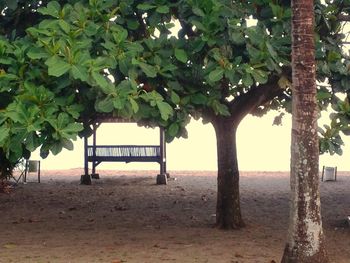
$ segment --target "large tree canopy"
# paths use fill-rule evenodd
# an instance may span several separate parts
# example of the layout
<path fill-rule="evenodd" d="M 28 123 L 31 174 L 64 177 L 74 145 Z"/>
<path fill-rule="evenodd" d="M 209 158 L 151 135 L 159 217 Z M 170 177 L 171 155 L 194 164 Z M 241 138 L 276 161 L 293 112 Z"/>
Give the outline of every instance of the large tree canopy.
<path fill-rule="evenodd" d="M 25 37 L 16 37 L 11 41 L 3 37 L 0 41 L 0 55 L 1 75 L 0 82 L 2 101 L 0 117 L 1 132 L 0 145 L 10 160 L 15 161 L 27 151 L 32 151 L 41 145 L 41 156 L 46 157 L 50 149 L 55 155 L 64 147 L 69 149 L 73 147 L 71 140 L 84 128 L 80 123 L 90 119 L 97 112 L 113 112 L 116 116 L 146 121 L 149 126 L 156 123 L 166 127 L 169 118 L 175 111 L 163 98 L 169 95 L 171 101 L 177 102 L 178 96 L 164 85 L 176 67 L 171 63 L 174 58 L 174 50 L 165 48 L 164 41 L 168 40 L 163 37 L 158 38 L 152 37 L 156 28 L 143 26 L 138 22 L 145 11 L 133 12 L 135 8 L 126 1 L 70 1 L 78 3 L 61 6 L 57 1 L 50 1 L 47 5 L 36 9 L 41 16 L 40 24 L 27 28 Z M 154 80 L 160 86 L 151 91 L 147 79 Z M 164 14 L 164 10 L 154 11 L 155 15 Z M 157 19 L 163 19 L 160 15 Z"/>

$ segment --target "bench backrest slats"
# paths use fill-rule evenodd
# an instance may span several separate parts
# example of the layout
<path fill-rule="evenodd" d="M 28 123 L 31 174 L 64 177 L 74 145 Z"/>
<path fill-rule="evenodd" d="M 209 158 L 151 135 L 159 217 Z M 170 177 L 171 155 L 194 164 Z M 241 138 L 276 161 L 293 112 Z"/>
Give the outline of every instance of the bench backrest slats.
<path fill-rule="evenodd" d="M 100 145 L 93 147 L 94 146 L 88 146 L 88 157 L 138 157 L 142 158 L 145 157 L 160 157 L 160 146 L 148 145 Z M 94 153 L 94 149 L 95 147 L 95 155 Z"/>

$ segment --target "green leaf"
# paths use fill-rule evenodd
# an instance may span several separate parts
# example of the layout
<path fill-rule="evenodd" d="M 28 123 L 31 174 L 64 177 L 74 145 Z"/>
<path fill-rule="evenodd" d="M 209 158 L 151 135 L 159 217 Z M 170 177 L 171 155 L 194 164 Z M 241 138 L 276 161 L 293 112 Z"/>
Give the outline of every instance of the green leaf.
<path fill-rule="evenodd" d="M 277 53 L 271 44 L 267 41 L 266 42 L 266 46 L 272 58 L 276 60 L 278 58 L 278 54 Z"/>
<path fill-rule="evenodd" d="M 100 26 L 91 21 L 89 21 L 88 20 L 87 25 L 84 30 L 84 32 L 88 35 L 86 36 L 91 36 L 95 35 L 98 31 L 100 27 Z"/>
<path fill-rule="evenodd" d="M 136 113 L 138 112 L 139 108 L 139 106 L 135 100 L 131 97 L 129 97 L 129 101 L 132 107 L 133 112 Z"/>
<path fill-rule="evenodd" d="M 182 49 L 175 49 L 175 55 L 176 59 L 180 61 L 180 62 L 187 63 L 188 59 L 186 52 Z"/>
<path fill-rule="evenodd" d="M 179 104 L 180 102 L 180 98 L 178 94 L 176 92 L 172 91 L 171 94 L 171 101 L 175 104 Z"/>
<path fill-rule="evenodd" d="M 220 67 L 217 67 L 215 70 L 210 72 L 209 76 L 209 80 L 213 82 L 216 82 L 222 79 L 223 77 L 224 69 Z"/>
<path fill-rule="evenodd" d="M 53 154 L 56 155 L 62 151 L 63 146 L 61 142 L 57 142 L 53 144 L 50 149 Z"/>
<path fill-rule="evenodd" d="M 71 67 L 71 65 L 62 59 L 57 56 L 54 56 L 50 58 L 44 63 L 48 66 L 48 74 L 52 76 L 59 77 L 66 73 Z"/>
<path fill-rule="evenodd" d="M 2 146 L 3 145 L 5 140 L 8 138 L 10 131 L 10 129 L 8 127 L 2 126 L 0 128 L 0 146 Z"/>
<path fill-rule="evenodd" d="M 255 60 L 255 61 L 259 60 L 262 54 L 262 52 L 253 46 L 249 44 L 247 44 L 246 47 L 248 52 L 251 59 L 251 60 Z"/>
<path fill-rule="evenodd" d="M 137 5 L 137 8 L 141 10 L 145 11 L 156 8 L 156 7 L 155 5 L 151 5 L 146 3 L 141 4 Z"/>
<path fill-rule="evenodd" d="M 198 93 L 196 94 L 195 94 L 191 96 L 191 100 L 194 104 L 201 105 L 206 105 L 207 101 L 207 97 L 203 94 L 202 93 Z"/>
<path fill-rule="evenodd" d="M 72 141 L 67 139 L 64 139 L 60 142 L 62 142 L 62 146 L 68 150 L 72 151 L 74 149 L 74 145 Z"/>
<path fill-rule="evenodd" d="M 205 12 L 204 14 L 203 10 L 198 7 L 194 7 L 193 6 L 192 11 L 195 15 L 202 17 L 205 17 Z"/>
<path fill-rule="evenodd" d="M 72 73 L 73 78 L 75 79 L 79 79 L 83 81 L 87 81 L 88 79 L 88 75 L 87 71 L 83 66 L 79 65 L 72 65 L 71 71 Z"/>
<path fill-rule="evenodd" d="M 168 133 L 171 137 L 175 137 L 178 133 L 179 129 L 179 125 L 176 123 L 172 123 L 168 129 Z"/>
<path fill-rule="evenodd" d="M 128 35 L 128 31 L 124 29 L 121 30 L 113 34 L 114 40 L 115 38 L 116 43 L 121 43 L 127 39 Z"/>
<path fill-rule="evenodd" d="M 284 76 L 283 76 L 278 80 L 278 84 L 280 88 L 286 90 L 287 88 L 291 88 L 292 87 L 292 83 Z"/>
<path fill-rule="evenodd" d="M 6 6 L 11 10 L 15 10 L 17 8 L 18 4 L 18 0 L 6 0 Z"/>
<path fill-rule="evenodd" d="M 28 57 L 35 60 L 35 59 L 48 58 L 49 54 L 42 48 L 37 47 L 34 47 L 30 48 L 27 54 Z"/>
<path fill-rule="evenodd" d="M 143 46 L 139 43 L 135 42 L 131 42 L 127 44 L 126 48 L 130 51 L 136 52 L 139 53 L 137 52 L 142 52 L 144 50 Z"/>
<path fill-rule="evenodd" d="M 156 12 L 163 14 L 165 14 L 169 13 L 169 7 L 165 5 L 157 7 Z"/>
<path fill-rule="evenodd" d="M 319 90 L 318 92 L 317 90 L 317 100 L 323 100 L 328 99 L 332 97 L 332 94 L 329 92 L 323 90 Z"/>
<path fill-rule="evenodd" d="M 91 74 L 93 78 L 96 82 L 96 84 L 102 88 L 103 88 L 104 92 L 105 90 L 107 91 L 108 84 L 109 84 L 106 78 L 99 73 L 97 72 L 92 72 L 92 74 Z M 110 93 L 105 93 L 108 94 Z"/>
<path fill-rule="evenodd" d="M 78 119 L 80 116 L 80 112 L 83 111 L 84 107 L 83 105 L 77 104 L 72 104 L 74 105 L 70 105 L 66 107 L 66 112 L 70 114 L 74 119 Z"/>
<path fill-rule="evenodd" d="M 114 108 L 118 109 L 119 110 L 123 109 L 125 106 L 125 100 L 119 97 L 115 97 L 117 98 L 114 98 L 113 103 Z"/>
<path fill-rule="evenodd" d="M 198 30 L 205 31 L 206 31 L 206 29 L 203 24 L 196 20 L 192 20 L 191 22 L 193 26 L 194 25 Z"/>
<path fill-rule="evenodd" d="M 345 135 L 349 136 L 350 134 L 350 127 L 348 126 L 341 128 L 341 130 Z"/>
<path fill-rule="evenodd" d="M 139 62 L 138 64 L 142 70 L 148 77 L 153 78 L 157 76 L 157 71 L 155 67 L 150 65 L 143 62 Z"/>
<path fill-rule="evenodd" d="M 58 21 L 58 23 L 59 25 L 63 31 L 67 34 L 70 32 L 71 28 L 69 24 L 65 21 L 61 19 Z"/>
<path fill-rule="evenodd" d="M 244 35 L 240 32 L 232 32 L 230 35 L 231 38 L 234 44 L 241 45 L 245 43 L 245 39 Z"/>
<path fill-rule="evenodd" d="M 97 102 L 96 107 L 97 111 L 104 112 L 108 113 L 113 111 L 114 107 L 113 101 L 110 97 L 106 97 L 106 98 L 102 100 Z"/>
<path fill-rule="evenodd" d="M 223 104 L 218 101 L 214 101 L 212 106 L 214 111 L 215 111 L 215 113 L 225 116 L 230 116 L 230 114 L 229 110 L 227 106 Z"/>
<path fill-rule="evenodd" d="M 27 137 L 25 141 L 26 149 L 32 152 L 40 145 L 39 140 L 35 132 L 31 132 Z"/>
<path fill-rule="evenodd" d="M 272 10 L 274 16 L 278 18 L 279 19 L 283 18 L 282 17 L 283 12 L 283 8 L 281 6 L 271 3 L 269 4 Z"/>
<path fill-rule="evenodd" d="M 128 19 L 127 21 L 127 25 L 128 29 L 135 30 L 140 26 L 139 22 L 135 20 L 131 19 Z"/>
<path fill-rule="evenodd" d="M 14 63 L 14 60 L 9 58 L 0 58 L 0 64 L 9 65 L 10 65 Z"/>
<path fill-rule="evenodd" d="M 261 70 L 259 70 L 253 69 L 251 73 L 255 81 L 261 84 L 265 84 L 268 80 L 268 76 L 267 73 Z"/>
<path fill-rule="evenodd" d="M 47 5 L 47 7 L 44 7 L 38 8 L 38 12 L 44 15 L 48 15 L 57 18 L 59 17 L 59 12 L 61 8 L 60 4 L 56 1 L 50 1 Z"/>
<path fill-rule="evenodd" d="M 251 86 L 251 84 L 252 86 L 254 82 L 250 74 L 248 73 L 247 73 L 243 76 L 242 80 L 243 84 L 247 87 Z"/>
<path fill-rule="evenodd" d="M 80 123 L 70 123 L 62 129 L 62 132 L 68 135 L 69 134 L 75 134 L 83 130 L 83 125 Z M 72 138 L 69 136 L 67 136 L 67 138 Z"/>
<path fill-rule="evenodd" d="M 327 59 L 329 63 L 335 62 L 339 61 L 342 57 L 341 58 L 341 54 L 338 54 L 340 53 L 334 51 L 330 51 L 327 56 Z"/>
<path fill-rule="evenodd" d="M 167 103 L 162 101 L 157 101 L 157 103 L 156 103 L 161 115 L 161 118 L 166 121 L 166 119 L 167 121 L 172 114 L 173 114 L 173 110 L 171 106 Z"/>

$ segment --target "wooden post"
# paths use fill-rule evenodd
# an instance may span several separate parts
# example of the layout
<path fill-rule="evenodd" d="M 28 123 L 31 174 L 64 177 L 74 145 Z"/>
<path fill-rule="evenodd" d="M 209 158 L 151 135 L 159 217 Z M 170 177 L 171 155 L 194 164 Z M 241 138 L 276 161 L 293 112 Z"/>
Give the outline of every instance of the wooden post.
<path fill-rule="evenodd" d="M 97 125 L 93 124 L 93 150 L 92 155 L 94 160 L 95 159 L 96 153 L 96 126 Z M 96 174 L 95 173 L 96 168 L 95 163 L 95 161 L 93 161 L 92 164 L 92 175 Z"/>
<path fill-rule="evenodd" d="M 89 174 L 88 163 L 88 140 L 87 136 L 84 136 L 84 174 L 85 176 Z"/>
<path fill-rule="evenodd" d="M 38 164 L 38 183 L 42 182 L 41 181 L 41 177 L 40 179 L 41 173 L 41 162 L 39 159 Z"/>
<path fill-rule="evenodd" d="M 167 171 L 167 155 L 166 146 L 167 144 L 165 140 L 164 141 L 164 171 L 168 179 L 170 178 L 170 175 Z"/>
<path fill-rule="evenodd" d="M 95 159 L 96 155 L 96 139 L 97 141 L 96 134 L 98 132 L 96 132 L 99 125 L 95 123 L 93 125 L 93 150 L 92 154 L 93 158 L 92 165 L 92 172 L 91 177 L 94 179 L 99 179 L 99 174 L 96 174 L 96 163 Z"/>
<path fill-rule="evenodd" d="M 161 159 L 160 170 L 160 174 L 164 174 L 165 172 L 165 164 L 164 166 L 165 160 L 165 153 L 164 149 L 165 151 L 164 134 L 164 130 L 161 126 L 160 128 L 160 151 Z"/>
<path fill-rule="evenodd" d="M 27 177 L 29 169 L 29 159 L 25 159 L 25 170 L 23 180 L 24 183 L 28 182 L 27 181 Z"/>
<path fill-rule="evenodd" d="M 160 167 L 160 174 L 157 175 L 157 178 L 156 183 L 159 184 L 167 184 L 166 165 L 166 160 L 165 147 L 165 143 L 164 128 L 162 127 L 160 127 Z"/>
<path fill-rule="evenodd" d="M 84 137 L 84 173 L 81 177 L 81 184 L 90 185 L 91 185 L 91 178 L 89 174 L 88 163 L 88 139 L 86 135 Z"/>

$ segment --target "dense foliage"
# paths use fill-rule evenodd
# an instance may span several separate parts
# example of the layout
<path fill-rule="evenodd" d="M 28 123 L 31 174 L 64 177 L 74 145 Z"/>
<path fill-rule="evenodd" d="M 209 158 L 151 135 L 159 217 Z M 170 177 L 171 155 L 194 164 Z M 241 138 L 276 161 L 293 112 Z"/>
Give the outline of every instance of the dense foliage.
<path fill-rule="evenodd" d="M 176 68 L 172 63 L 175 51 L 161 48 L 165 40 L 151 37 L 152 28 L 139 30 L 140 25 L 137 21 L 141 15 L 134 14 L 131 6 L 125 0 L 120 3 L 113 1 L 78 1 L 73 5 L 68 4 L 62 7 L 57 1 L 50 1 L 47 5 L 36 9 L 41 16 L 40 23 L 26 29 L 26 35 L 9 40 L 11 33 L 0 39 L 0 90 L 1 94 L 0 131 L 0 145 L 10 160 L 15 161 L 27 151 L 32 151 L 41 145 L 41 154 L 44 158 L 50 151 L 56 155 L 62 148 L 73 149 L 72 141 L 83 128 L 82 124 L 90 121 L 95 112 L 110 112 L 119 117 L 147 120 L 147 125 L 159 124 L 165 126 L 169 118 L 174 112 L 173 108 L 162 98 L 169 95 L 176 103 L 179 96 L 159 84 L 170 77 Z M 144 81 L 149 78 L 154 80 L 160 86 L 151 90 L 150 85 Z M 161 15 L 165 11 L 160 10 Z"/>
<path fill-rule="evenodd" d="M 76 0 L 54 1 L 18 0 L 14 1 L 0 0 L 1 19 L 0 24 L 0 154 L 12 163 L 39 147 L 44 158 L 50 152 L 57 154 L 62 148 L 73 149 L 72 139 L 90 132 L 89 124 L 97 113 L 105 113 L 124 118 L 131 118 L 144 125 L 160 125 L 167 128 L 168 141 L 177 136 L 186 136 L 185 128 L 190 116 L 214 123 L 231 122 L 236 129 L 240 122 L 247 114 L 252 113 L 260 116 L 272 109 L 289 112 L 291 95 L 290 42 L 290 1 L 284 0 L 182 0 L 176 1 L 156 0 L 146 1 L 122 0 Z M 320 150 L 340 153 L 340 132 L 348 133 L 350 112 L 349 95 L 349 58 L 343 50 L 343 20 L 347 20 L 350 2 L 338 0 L 323 4 L 319 1 L 315 2 L 316 23 L 317 71 L 319 106 L 323 111 L 331 104 L 335 112 L 331 115 L 331 124 L 320 129 Z M 338 93 L 345 94 L 345 100 L 338 99 Z M 282 115 L 275 119 L 277 124 Z"/>

